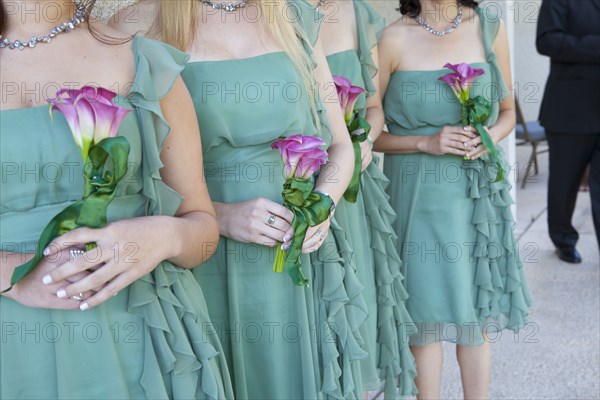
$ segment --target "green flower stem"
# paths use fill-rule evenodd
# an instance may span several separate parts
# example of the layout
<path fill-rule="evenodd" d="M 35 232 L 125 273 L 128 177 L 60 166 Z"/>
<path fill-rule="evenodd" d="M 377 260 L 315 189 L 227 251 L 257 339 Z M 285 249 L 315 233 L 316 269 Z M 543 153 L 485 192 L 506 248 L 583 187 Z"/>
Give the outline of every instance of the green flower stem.
<path fill-rule="evenodd" d="M 476 97 L 468 100 L 466 103 L 462 104 L 462 117 L 464 126 L 469 125 L 474 126 L 481 138 L 483 145 L 497 165 L 498 170 L 494 182 L 497 182 L 503 179 L 504 175 L 504 171 L 501 164 L 499 153 L 495 144 L 491 137 L 483 125 L 491 115 L 492 111 L 492 106 L 488 100 L 481 96 Z M 467 124 L 464 123 L 466 113 L 467 119 Z"/>
<path fill-rule="evenodd" d="M 277 247 L 274 263 L 273 268 L 273 272 L 277 272 L 279 273 L 283 272 L 283 266 L 285 261 L 286 251 L 281 248 L 282 244 L 284 243 L 280 243 Z"/>
<path fill-rule="evenodd" d="M 126 139 L 122 137 L 116 137 L 105 139 L 91 147 L 84 168 L 85 185 L 83 198 L 67 207 L 53 218 L 44 229 L 38 241 L 35 256 L 28 262 L 16 268 L 11 278 L 11 286 L 8 290 L 33 270 L 43 258 L 43 251 L 54 239 L 70 231 L 81 227 L 100 228 L 107 224 L 106 213 L 108 205 L 115 196 L 117 184 L 123 179 L 127 170 L 127 163 L 130 147 Z M 89 250 L 97 246 L 93 243 L 89 243 L 84 247 Z"/>
<path fill-rule="evenodd" d="M 285 206 L 293 212 L 294 218 L 292 223 L 293 235 L 292 241 L 285 255 L 285 259 L 281 266 L 282 256 L 279 249 L 277 250 L 273 268 L 274 271 L 286 271 L 294 283 L 299 286 L 308 287 L 309 282 L 303 273 L 301 266 L 300 258 L 304 241 L 308 227 L 316 226 L 327 220 L 332 206 L 331 199 L 327 196 L 312 191 L 314 187 L 314 183 L 310 180 L 295 178 L 288 178 L 284 184 L 284 188 L 282 194 Z"/>
<path fill-rule="evenodd" d="M 361 143 L 367 140 L 371 127 L 367 120 L 365 118 L 359 117 L 358 112 L 355 112 L 354 116 L 350 123 L 347 126 L 353 146 L 355 158 L 354 169 L 350 183 L 344 195 L 344 199 L 350 203 L 354 203 L 357 201 L 358 193 L 360 189 L 362 162 L 360 143 Z"/>

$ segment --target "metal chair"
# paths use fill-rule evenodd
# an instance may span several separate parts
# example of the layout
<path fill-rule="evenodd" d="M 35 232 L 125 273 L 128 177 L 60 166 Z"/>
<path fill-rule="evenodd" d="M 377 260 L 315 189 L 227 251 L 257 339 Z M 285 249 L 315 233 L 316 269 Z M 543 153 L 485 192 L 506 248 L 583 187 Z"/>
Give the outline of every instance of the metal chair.
<path fill-rule="evenodd" d="M 530 144 L 532 146 L 532 150 L 523 179 L 521 187 L 524 189 L 532 167 L 534 167 L 534 175 L 539 174 L 539 169 L 537 155 L 548 151 L 548 149 L 538 150 L 538 146 L 542 143 L 546 141 L 546 136 L 544 127 L 540 125 L 539 121 L 534 121 L 526 122 L 519 103 L 518 98 L 515 98 L 516 112 L 516 137 L 518 141 L 517 146 Z"/>

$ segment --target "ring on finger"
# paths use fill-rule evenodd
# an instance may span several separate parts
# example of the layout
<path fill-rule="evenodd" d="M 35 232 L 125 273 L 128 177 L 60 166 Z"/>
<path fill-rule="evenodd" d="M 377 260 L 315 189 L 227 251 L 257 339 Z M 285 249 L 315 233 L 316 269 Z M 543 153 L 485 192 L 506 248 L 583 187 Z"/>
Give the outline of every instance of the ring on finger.
<path fill-rule="evenodd" d="M 79 301 L 83 300 L 83 292 L 82 294 L 81 292 L 76 295 L 71 296 L 70 299 L 75 301 Z"/>
<path fill-rule="evenodd" d="M 273 226 L 275 224 L 276 220 L 276 216 L 271 214 L 268 219 L 267 222 L 267 223 L 269 226 Z"/>
<path fill-rule="evenodd" d="M 85 253 L 85 251 L 80 249 L 75 248 L 71 248 L 69 251 L 69 252 L 71 259 L 75 259 L 79 257 Z"/>
<path fill-rule="evenodd" d="M 324 234 L 321 228 L 319 228 L 316 232 L 315 234 L 319 237 L 320 240 L 323 240 L 324 238 Z"/>

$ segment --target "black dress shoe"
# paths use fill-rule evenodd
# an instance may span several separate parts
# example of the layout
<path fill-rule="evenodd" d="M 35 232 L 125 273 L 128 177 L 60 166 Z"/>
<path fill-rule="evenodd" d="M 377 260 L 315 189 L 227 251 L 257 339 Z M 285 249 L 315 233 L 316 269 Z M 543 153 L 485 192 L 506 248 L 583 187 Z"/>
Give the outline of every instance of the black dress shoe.
<path fill-rule="evenodd" d="M 557 247 L 556 252 L 559 258 L 563 261 L 570 263 L 577 264 L 582 262 L 582 259 L 580 253 L 573 247 L 565 247 L 563 248 L 558 248 Z"/>

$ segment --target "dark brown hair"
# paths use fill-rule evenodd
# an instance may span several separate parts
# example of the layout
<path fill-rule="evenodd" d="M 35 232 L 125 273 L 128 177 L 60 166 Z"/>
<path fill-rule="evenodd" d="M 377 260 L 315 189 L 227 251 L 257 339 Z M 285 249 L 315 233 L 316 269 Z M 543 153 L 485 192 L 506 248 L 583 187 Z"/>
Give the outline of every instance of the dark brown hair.
<path fill-rule="evenodd" d="M 7 20 L 6 13 L 3 0 L 0 0 L 0 34 L 1 34 L 5 31 L 6 27 Z"/>
<path fill-rule="evenodd" d="M 418 16 L 421 12 L 421 5 L 420 0 L 400 0 L 399 2 L 400 6 L 398 10 L 399 10 L 401 14 L 414 18 Z M 477 0 L 459 0 L 462 5 L 473 8 L 478 8 L 478 4 Z"/>

